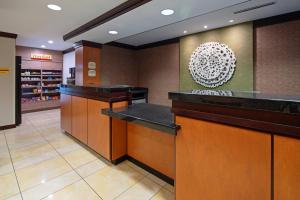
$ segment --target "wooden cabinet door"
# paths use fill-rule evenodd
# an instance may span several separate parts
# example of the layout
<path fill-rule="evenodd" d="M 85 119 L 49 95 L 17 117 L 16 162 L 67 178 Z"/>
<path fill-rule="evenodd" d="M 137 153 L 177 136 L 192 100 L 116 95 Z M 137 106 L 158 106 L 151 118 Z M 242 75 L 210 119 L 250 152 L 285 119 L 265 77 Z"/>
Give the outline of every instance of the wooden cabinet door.
<path fill-rule="evenodd" d="M 72 134 L 72 128 L 71 124 L 72 120 L 72 105 L 71 101 L 72 97 L 70 95 L 62 94 L 61 95 L 60 101 L 61 103 L 61 129 L 62 129 L 70 134 Z"/>
<path fill-rule="evenodd" d="M 182 117 L 176 117 L 176 123 L 182 127 L 177 133 L 176 140 L 176 200 L 197 200 L 201 199 L 210 200 L 270 200 L 271 196 L 271 135 L 256 131 L 199 120 Z"/>
<path fill-rule="evenodd" d="M 274 200 L 299 200 L 300 198 L 300 139 L 289 138 L 280 136 L 274 136 Z"/>
<path fill-rule="evenodd" d="M 110 121 L 108 116 L 101 114 L 101 110 L 107 108 L 111 107 L 110 106 L 108 102 L 103 102 L 95 100 L 88 99 L 88 146 L 101 155 L 107 159 L 110 160 Z"/>
<path fill-rule="evenodd" d="M 87 132 L 88 134 L 87 125 L 87 100 L 88 99 L 79 97 L 73 96 L 72 97 L 72 135 L 79 140 L 85 144 L 87 144 Z"/>

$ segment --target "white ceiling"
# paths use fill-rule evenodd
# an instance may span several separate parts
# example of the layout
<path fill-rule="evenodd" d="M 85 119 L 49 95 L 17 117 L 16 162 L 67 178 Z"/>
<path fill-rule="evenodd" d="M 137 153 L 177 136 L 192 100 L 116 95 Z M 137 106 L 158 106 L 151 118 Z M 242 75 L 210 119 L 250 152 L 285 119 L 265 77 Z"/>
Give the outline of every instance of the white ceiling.
<path fill-rule="evenodd" d="M 66 33 L 82 25 L 118 5 L 126 1 L 127 0 L 0 0 L 0 31 L 9 32 L 18 34 L 17 45 L 36 47 L 40 48 L 43 44 L 47 46 L 48 49 L 63 50 L 72 46 L 72 42 L 64 42 L 62 36 Z M 62 11 L 57 12 L 48 9 L 47 4 L 56 4 L 62 7 Z M 48 44 L 47 40 L 53 40 L 55 44 Z"/>
<path fill-rule="evenodd" d="M 62 36 L 116 6 L 126 1 L 124 0 L 39 0 L 0 0 L 0 31 L 10 32 L 18 34 L 17 44 L 25 46 L 40 47 L 43 43 L 50 49 L 63 50 L 72 46 L 72 43 L 82 40 L 87 40 L 101 43 L 105 43 L 115 41 L 137 46 L 140 45 L 172 38 L 182 36 L 184 30 L 188 30 L 188 34 L 204 31 L 211 29 L 281 14 L 300 10 L 300 0 L 274 0 L 278 3 L 274 5 L 235 15 L 233 12 L 238 10 L 273 1 L 273 0 L 170 0 L 154 0 L 91 30 L 64 42 Z M 46 6 L 51 3 L 61 5 L 63 10 L 59 12 L 51 11 Z M 175 14 L 170 16 L 164 16 L 159 13 L 166 8 L 170 8 L 175 10 Z M 108 30 L 117 30 L 120 34 L 113 36 L 108 34 Z M 56 43 L 51 45 L 46 42 L 51 39 Z M 234 18 L 235 22 L 231 24 L 227 21 Z M 203 28 L 204 25 L 208 25 L 208 29 Z"/>

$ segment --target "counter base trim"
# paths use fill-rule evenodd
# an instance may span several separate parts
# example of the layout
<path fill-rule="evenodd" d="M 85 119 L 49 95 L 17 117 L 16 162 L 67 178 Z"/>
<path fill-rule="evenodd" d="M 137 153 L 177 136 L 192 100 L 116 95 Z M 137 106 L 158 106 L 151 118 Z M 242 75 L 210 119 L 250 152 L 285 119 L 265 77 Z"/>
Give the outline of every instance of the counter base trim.
<path fill-rule="evenodd" d="M 129 156 L 127 156 L 127 160 L 131 162 L 145 170 L 150 173 L 154 175 L 168 183 L 172 185 L 174 185 L 174 179 L 171 178 L 163 174 L 152 168 L 137 160 Z"/>

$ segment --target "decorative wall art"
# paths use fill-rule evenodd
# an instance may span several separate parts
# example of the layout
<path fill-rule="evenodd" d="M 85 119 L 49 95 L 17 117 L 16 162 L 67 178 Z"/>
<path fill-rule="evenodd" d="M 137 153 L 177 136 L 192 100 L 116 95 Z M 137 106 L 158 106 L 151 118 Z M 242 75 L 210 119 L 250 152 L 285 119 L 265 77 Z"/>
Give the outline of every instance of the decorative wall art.
<path fill-rule="evenodd" d="M 200 45 L 192 54 L 190 58 L 189 65 L 189 70 L 195 82 L 203 86 L 210 88 L 215 88 L 224 84 L 231 79 L 234 73 L 236 65 L 236 58 L 233 50 L 229 48 L 226 44 L 221 44 L 217 42 L 208 42 Z"/>

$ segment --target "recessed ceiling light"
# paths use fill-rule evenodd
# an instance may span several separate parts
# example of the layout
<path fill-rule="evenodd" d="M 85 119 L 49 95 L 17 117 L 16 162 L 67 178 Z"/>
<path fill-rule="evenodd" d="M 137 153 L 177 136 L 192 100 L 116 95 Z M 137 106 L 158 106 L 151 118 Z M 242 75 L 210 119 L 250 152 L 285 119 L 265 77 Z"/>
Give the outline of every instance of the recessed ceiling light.
<path fill-rule="evenodd" d="M 112 35 L 117 35 L 118 33 L 119 32 L 113 30 L 108 32 L 108 33 Z"/>
<path fill-rule="evenodd" d="M 183 33 L 186 34 L 189 32 L 186 30 L 184 30 Z"/>
<path fill-rule="evenodd" d="M 233 23 L 235 21 L 233 20 L 229 20 L 230 23 Z"/>
<path fill-rule="evenodd" d="M 53 44 L 54 42 L 51 40 L 48 41 L 49 44 Z"/>
<path fill-rule="evenodd" d="M 170 9 L 165 9 L 161 11 L 161 14 L 167 16 L 174 14 L 174 10 Z"/>
<path fill-rule="evenodd" d="M 41 45 L 41 48 L 46 48 L 46 46 L 45 45 Z"/>
<path fill-rule="evenodd" d="M 205 24 L 204 29 L 207 29 L 209 27 L 206 25 Z"/>
<path fill-rule="evenodd" d="M 63 9 L 60 7 L 60 6 L 52 4 L 49 4 L 47 7 L 52 10 L 59 11 Z"/>

